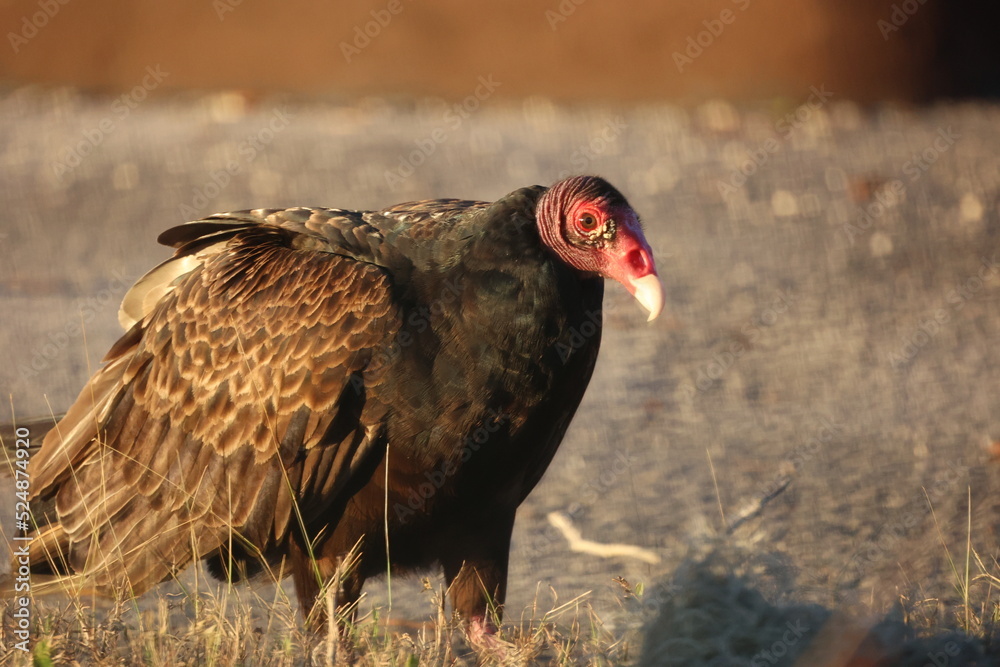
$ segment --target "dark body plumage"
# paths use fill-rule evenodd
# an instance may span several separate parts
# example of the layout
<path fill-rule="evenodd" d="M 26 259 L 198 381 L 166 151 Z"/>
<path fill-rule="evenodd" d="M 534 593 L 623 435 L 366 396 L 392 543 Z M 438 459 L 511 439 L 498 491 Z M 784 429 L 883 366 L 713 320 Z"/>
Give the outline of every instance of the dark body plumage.
<path fill-rule="evenodd" d="M 488 597 L 502 603 L 514 513 L 548 466 L 591 378 L 599 348 L 603 277 L 571 267 L 540 240 L 535 207 L 546 188 L 522 188 L 492 204 L 457 200 L 416 202 L 374 212 L 303 208 L 226 213 L 170 229 L 159 240 L 178 249 L 173 257 L 138 282 L 123 303 L 122 322 L 129 328 L 32 462 L 33 494 L 57 507 L 38 530 L 31 556 L 37 571 L 86 575 L 99 590 L 142 592 L 199 558 L 207 558 L 214 574 L 235 579 L 273 567 L 286 555 L 305 611 L 346 553 L 360 541 L 360 560 L 346 577 L 339 602 L 355 600 L 366 578 L 386 572 L 386 521 L 393 568 L 443 567 L 455 608 L 468 618 L 484 616 Z M 597 179 L 597 194 L 615 205 L 628 205 L 611 186 Z"/>

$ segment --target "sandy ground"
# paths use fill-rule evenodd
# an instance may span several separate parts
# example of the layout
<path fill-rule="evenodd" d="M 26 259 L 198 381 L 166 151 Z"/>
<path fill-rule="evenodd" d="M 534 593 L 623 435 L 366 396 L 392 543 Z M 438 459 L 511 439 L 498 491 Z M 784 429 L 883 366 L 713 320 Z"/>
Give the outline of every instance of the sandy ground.
<path fill-rule="evenodd" d="M 550 585 L 564 602 L 583 592 L 610 624 L 631 627 L 650 621 L 660 606 L 643 611 L 622 603 L 617 577 L 648 586 L 669 581 L 679 564 L 716 546 L 733 553 L 737 569 L 767 562 L 773 575 L 759 587 L 770 598 L 882 616 L 903 596 L 939 609 L 946 625 L 958 594 L 948 555 L 965 562 L 967 540 L 995 575 L 1000 478 L 990 445 L 1000 437 L 994 379 L 1000 366 L 1000 208 L 1000 109 L 986 105 L 867 110 L 817 91 L 810 106 L 735 108 L 718 101 L 690 110 L 664 105 L 623 108 L 563 108 L 539 101 L 461 109 L 430 101 L 395 107 L 373 99 L 348 106 L 271 99 L 252 106 L 235 94 L 145 102 L 83 97 L 66 90 L 18 89 L 0 95 L 0 250 L 0 385 L 20 417 L 65 409 L 118 334 L 116 307 L 128 285 L 169 253 L 154 242 L 159 231 L 201 214 L 259 206 L 320 205 L 365 209 L 415 198 L 446 196 L 492 199 L 525 184 L 550 183 L 567 173 L 598 172 L 619 186 L 642 215 L 669 295 L 668 313 L 651 325 L 623 289 L 611 286 L 602 355 L 589 392 L 551 469 L 519 513 L 513 545 L 508 613 L 515 618 L 536 598 L 548 605 Z M 586 539 L 645 547 L 660 563 L 575 553 L 546 517 L 556 510 L 567 514 Z M 422 618 L 429 614 L 417 582 L 394 586 L 394 615 Z M 385 588 L 375 581 L 367 589 L 377 601 Z M 985 582 L 971 592 L 982 599 Z"/>

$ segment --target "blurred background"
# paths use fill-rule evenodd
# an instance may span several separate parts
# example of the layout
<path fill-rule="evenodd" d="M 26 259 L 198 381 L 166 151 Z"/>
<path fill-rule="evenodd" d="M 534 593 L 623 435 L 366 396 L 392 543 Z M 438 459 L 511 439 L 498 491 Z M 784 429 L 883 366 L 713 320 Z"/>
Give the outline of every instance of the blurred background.
<path fill-rule="evenodd" d="M 626 292 L 610 286 L 601 358 L 589 392 L 549 473 L 518 513 L 507 614 L 583 595 L 616 632 L 653 625 L 649 665 L 682 638 L 695 653 L 750 657 L 767 645 L 717 628 L 807 620 L 813 641 L 784 647 L 786 661 L 822 641 L 823 615 L 846 610 L 862 622 L 850 641 L 884 657 L 944 627 L 954 630 L 971 663 L 985 652 L 995 619 L 1000 492 L 996 376 L 1000 366 L 1000 134 L 998 6 L 944 0 L 721 0 L 665 3 L 564 0 L 472 4 L 449 0 L 379 0 L 345 4 L 216 0 L 143 3 L 108 0 L 0 0 L 0 293 L 0 386 L 9 402 L 3 419 L 63 412 L 120 333 L 115 312 L 128 286 L 169 253 L 154 240 L 166 228 L 219 210 L 307 205 L 366 209 L 427 197 L 497 198 L 519 187 L 578 173 L 599 173 L 621 188 L 643 217 L 668 294 L 668 313 L 649 326 Z M 724 580 L 689 567 L 709 551 L 722 549 L 728 570 L 747 575 L 755 607 L 736 619 Z M 559 511 L 589 539 L 642 547 L 656 560 L 577 553 L 549 517 Z M 417 582 L 395 595 L 396 614 L 419 620 L 431 614 Z M 613 577 L 657 591 L 638 604 Z M 951 557 L 975 552 L 964 587 Z M 679 623 L 677 614 L 705 603 L 698 616 Z M 701 597 L 675 591 L 720 584 Z M 376 605 L 385 593 L 375 581 L 367 587 Z"/>
<path fill-rule="evenodd" d="M 695 2 L 594 2 L 590 0 L 513 1 L 496 5 L 475 5 L 454 0 L 426 2 L 380 0 L 338 4 L 292 0 L 284 3 L 243 0 L 181 0 L 169 3 L 135 3 L 122 0 L 7 0 L 0 5 L 0 19 L 11 47 L 0 54 L 0 72 L 8 82 L 70 85 L 109 91 L 131 89 L 151 63 L 170 73 L 164 89 L 237 89 L 254 95 L 291 91 L 348 98 L 360 95 L 465 97 L 470 82 L 488 73 L 504 84 L 497 97 L 511 100 L 536 95 L 563 101 L 624 103 L 658 100 L 697 102 L 713 95 L 752 101 L 779 96 L 800 97 L 803 90 L 821 81 L 844 97 L 866 102 L 885 100 L 924 101 L 940 97 L 995 95 L 1000 93 L 996 64 L 1000 50 L 994 31 L 1000 9 L 968 0 L 803 0 L 707 0 Z"/>

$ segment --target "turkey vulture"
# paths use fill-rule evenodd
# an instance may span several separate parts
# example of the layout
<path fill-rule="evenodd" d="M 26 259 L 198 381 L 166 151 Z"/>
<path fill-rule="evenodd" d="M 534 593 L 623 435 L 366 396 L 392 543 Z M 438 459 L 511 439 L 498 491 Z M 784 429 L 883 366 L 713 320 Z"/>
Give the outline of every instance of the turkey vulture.
<path fill-rule="evenodd" d="M 547 187 L 523 187 L 492 203 L 446 199 L 400 204 L 377 212 L 317 208 L 261 209 L 216 215 L 169 229 L 158 238 L 176 253 L 140 279 L 125 296 L 119 316 L 125 331 L 64 417 L 49 431 L 29 466 L 33 499 L 54 509 L 37 518 L 30 556 L 35 571 L 57 581 L 86 580 L 90 590 L 139 594 L 202 558 L 214 574 L 229 581 L 272 570 L 286 557 L 306 617 L 321 590 L 355 546 L 360 556 L 343 577 L 337 604 L 354 602 L 368 577 L 441 564 L 456 612 L 488 630 L 487 609 L 503 603 L 514 514 L 550 463 L 591 378 L 599 348 L 604 278 L 617 279 L 655 319 L 663 305 L 662 289 L 638 217 L 622 195 L 602 178 L 579 175 Z"/>

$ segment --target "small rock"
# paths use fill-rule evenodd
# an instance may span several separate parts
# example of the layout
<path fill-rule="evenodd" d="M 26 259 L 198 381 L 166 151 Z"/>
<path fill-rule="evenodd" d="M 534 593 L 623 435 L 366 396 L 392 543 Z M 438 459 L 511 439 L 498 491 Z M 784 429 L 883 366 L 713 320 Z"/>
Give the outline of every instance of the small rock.
<path fill-rule="evenodd" d="M 212 95 L 207 98 L 208 110 L 213 121 L 221 123 L 228 123 L 235 122 L 244 116 L 246 112 L 247 100 L 243 94 L 237 91 L 224 91 Z"/>
<path fill-rule="evenodd" d="M 775 215 L 781 217 L 787 217 L 797 215 L 799 211 L 797 200 L 794 194 L 786 190 L 776 190 L 773 194 L 771 200 L 772 209 Z"/>
<path fill-rule="evenodd" d="M 880 258 L 891 254 L 893 250 L 893 243 L 889 235 L 882 231 L 878 231 L 873 234 L 870 239 L 870 251 L 873 257 Z"/>
<path fill-rule="evenodd" d="M 982 204 L 976 195 L 972 193 L 967 193 L 960 199 L 960 214 L 963 222 L 976 222 L 982 219 L 984 208 Z"/>
<path fill-rule="evenodd" d="M 707 129 L 716 132 L 735 132 L 739 127 L 740 121 L 738 111 L 729 103 L 722 100 L 712 100 L 699 107 L 695 113 L 698 122 Z"/>

